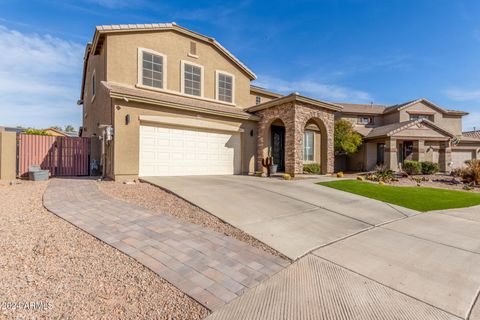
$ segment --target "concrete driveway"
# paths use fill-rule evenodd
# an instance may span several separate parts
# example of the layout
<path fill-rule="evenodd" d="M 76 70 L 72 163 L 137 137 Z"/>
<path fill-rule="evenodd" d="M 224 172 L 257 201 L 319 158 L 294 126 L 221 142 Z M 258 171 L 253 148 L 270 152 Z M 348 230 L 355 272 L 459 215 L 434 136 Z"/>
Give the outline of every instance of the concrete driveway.
<path fill-rule="evenodd" d="M 188 177 L 143 177 L 144 180 L 174 193 L 269 245 L 290 258 L 295 259 L 314 249 L 372 227 L 413 215 L 414 211 L 394 206 L 378 201 L 316 185 L 312 179 L 289 181 L 243 176 L 190 176 Z"/>
<path fill-rule="evenodd" d="M 255 319 L 262 320 L 285 319 L 459 319 L 480 320 L 480 304 L 478 300 L 480 289 L 480 207 L 441 211 L 421 214 L 362 197 L 315 185 L 313 179 L 290 182 L 250 177 L 223 177 L 150 178 L 146 180 L 172 191 L 258 238 L 291 258 L 301 257 L 291 266 L 267 280 L 211 315 L 208 319 Z"/>

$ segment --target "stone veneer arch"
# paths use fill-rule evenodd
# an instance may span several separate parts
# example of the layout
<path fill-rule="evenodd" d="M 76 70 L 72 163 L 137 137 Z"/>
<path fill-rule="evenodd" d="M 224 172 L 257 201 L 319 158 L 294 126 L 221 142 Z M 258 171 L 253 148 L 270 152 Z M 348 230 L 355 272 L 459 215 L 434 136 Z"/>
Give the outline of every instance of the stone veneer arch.
<path fill-rule="evenodd" d="M 333 144 L 334 126 L 334 111 L 329 109 L 295 101 L 273 106 L 256 112 L 260 119 L 258 123 L 257 148 L 257 170 L 262 168 L 261 160 L 268 155 L 268 148 L 270 144 L 268 140 L 270 127 L 273 122 L 277 119 L 282 120 L 285 126 L 285 171 L 293 175 L 303 173 L 303 143 L 305 126 L 309 120 L 314 121 L 321 130 L 322 144 L 321 161 L 322 173 L 333 173 L 334 169 L 334 148 Z"/>

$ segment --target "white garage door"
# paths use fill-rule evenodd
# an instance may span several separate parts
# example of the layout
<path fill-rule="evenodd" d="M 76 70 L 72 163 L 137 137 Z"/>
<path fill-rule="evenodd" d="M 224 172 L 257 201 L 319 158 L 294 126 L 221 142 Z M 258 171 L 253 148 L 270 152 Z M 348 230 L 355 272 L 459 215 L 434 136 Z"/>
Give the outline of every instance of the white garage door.
<path fill-rule="evenodd" d="M 465 166 L 465 161 L 470 160 L 473 158 L 473 153 L 472 151 L 456 150 L 457 151 L 452 151 L 452 157 L 453 167 L 455 168 L 459 168 Z"/>
<path fill-rule="evenodd" d="M 230 133 L 207 131 L 199 129 L 188 129 L 158 126 L 140 126 L 139 176 L 173 176 L 196 175 L 217 175 L 240 174 L 240 152 L 240 135 L 236 133 Z"/>

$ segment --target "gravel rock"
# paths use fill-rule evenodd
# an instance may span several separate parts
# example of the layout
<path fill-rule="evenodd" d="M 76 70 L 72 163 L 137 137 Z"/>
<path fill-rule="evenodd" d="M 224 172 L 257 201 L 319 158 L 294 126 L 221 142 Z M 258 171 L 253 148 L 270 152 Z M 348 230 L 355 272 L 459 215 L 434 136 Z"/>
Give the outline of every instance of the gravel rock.
<path fill-rule="evenodd" d="M 209 314 L 208 310 L 145 267 L 129 257 L 70 224 L 44 209 L 42 203 L 42 196 L 48 182 L 23 181 L 19 184 L 0 184 L 0 293 L 0 319 L 34 318 L 77 319 L 203 319 Z"/>
<path fill-rule="evenodd" d="M 182 199 L 171 193 L 147 183 L 140 182 L 133 185 L 129 185 L 111 181 L 103 181 L 97 183 L 100 190 L 110 196 L 118 199 L 150 209 L 161 214 L 167 214 L 188 222 L 206 227 L 223 234 L 230 236 L 273 255 L 279 256 L 287 260 L 289 259 L 272 248 L 253 237 L 199 208 Z"/>

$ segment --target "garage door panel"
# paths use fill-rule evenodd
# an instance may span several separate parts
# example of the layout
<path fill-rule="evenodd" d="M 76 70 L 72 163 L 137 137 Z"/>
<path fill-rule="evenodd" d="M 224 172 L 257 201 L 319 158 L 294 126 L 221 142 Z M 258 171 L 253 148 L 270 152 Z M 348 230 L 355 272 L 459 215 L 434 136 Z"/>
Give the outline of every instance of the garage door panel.
<path fill-rule="evenodd" d="M 207 175 L 230 174 L 240 173 L 240 138 L 239 134 L 232 134 L 217 132 L 209 132 L 196 129 L 191 130 L 165 127 L 140 126 L 140 161 L 139 176 L 164 176 L 187 175 Z"/>
<path fill-rule="evenodd" d="M 452 157 L 453 167 L 455 168 L 459 168 L 465 166 L 465 161 L 467 161 L 473 159 L 473 152 L 470 150 L 455 150 L 457 151 L 452 151 Z"/>

